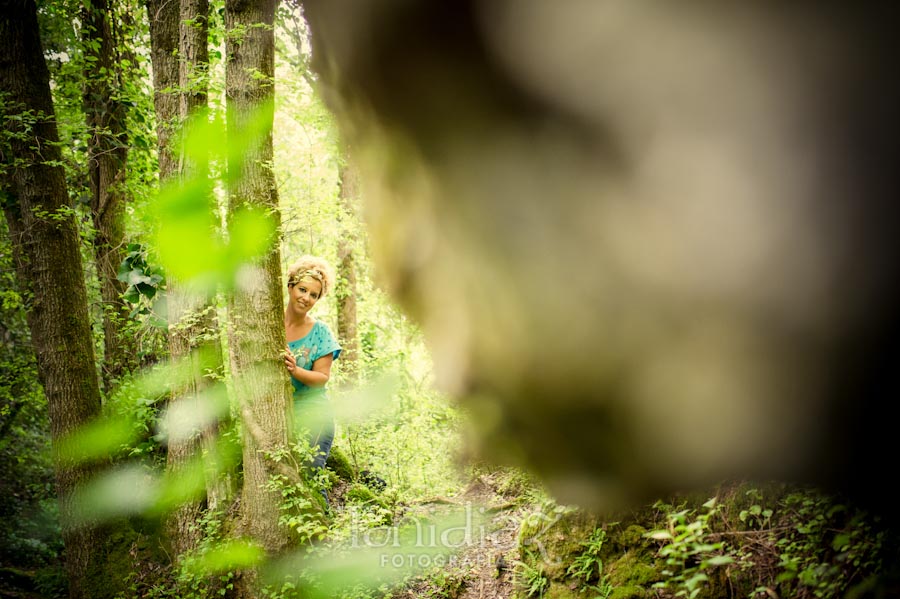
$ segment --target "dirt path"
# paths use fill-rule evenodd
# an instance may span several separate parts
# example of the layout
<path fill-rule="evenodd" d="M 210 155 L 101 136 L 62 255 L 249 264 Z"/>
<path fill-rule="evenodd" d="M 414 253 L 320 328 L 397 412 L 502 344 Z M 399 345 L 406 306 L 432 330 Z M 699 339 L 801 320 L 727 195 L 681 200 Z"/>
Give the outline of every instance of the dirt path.
<path fill-rule="evenodd" d="M 521 521 L 528 508 L 511 497 L 499 494 L 490 475 L 482 475 L 473 480 L 459 497 L 445 498 L 424 503 L 417 507 L 433 514 L 461 509 L 470 509 L 481 518 L 474 524 L 471 542 L 449 557 L 445 565 L 416 578 L 392 595 L 392 599 L 411 598 L 476 599 L 506 599 L 514 597 L 513 570 L 515 562 L 519 559 L 518 546 L 518 534 Z"/>

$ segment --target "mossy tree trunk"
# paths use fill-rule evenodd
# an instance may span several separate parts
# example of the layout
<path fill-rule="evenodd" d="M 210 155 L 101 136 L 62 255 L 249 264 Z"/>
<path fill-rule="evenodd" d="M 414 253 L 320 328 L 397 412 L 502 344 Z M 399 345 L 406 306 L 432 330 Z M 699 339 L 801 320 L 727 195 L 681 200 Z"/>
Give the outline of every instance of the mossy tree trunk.
<path fill-rule="evenodd" d="M 172 139 L 180 119 L 178 83 L 179 75 L 179 20 L 180 16 L 179 3 L 168 0 L 147 0 L 147 9 L 150 31 L 151 55 L 154 95 L 154 106 L 157 119 L 158 161 L 161 182 L 167 180 L 177 173 L 177 158 L 174 152 L 175 146 Z"/>
<path fill-rule="evenodd" d="M 40 40 L 34 0 L 0 0 L 0 92 L 3 96 L 2 164 L 3 206 L 13 240 L 20 283 L 28 298 L 28 321 L 37 361 L 38 372 L 48 403 L 66 563 L 71 598 L 112 596 L 119 582 L 105 576 L 106 560 L 103 549 L 103 536 L 90 524 L 76 525 L 76 508 L 73 495 L 92 474 L 91 468 L 72 465 L 67 455 L 61 455 L 59 440 L 99 415 L 101 407 L 99 379 L 96 372 L 85 281 L 74 214 L 69 205 L 47 68 Z"/>
<path fill-rule="evenodd" d="M 280 357 L 286 344 L 283 319 L 284 304 L 281 283 L 281 259 L 277 239 L 273 238 L 268 250 L 262 258 L 244 266 L 229 300 L 229 349 L 235 388 L 243 420 L 243 476 L 241 529 L 271 553 L 280 551 L 289 544 L 288 531 L 279 525 L 279 495 L 267 489 L 272 466 L 265 457 L 266 452 L 286 447 L 288 439 L 290 385 Z M 271 215 L 277 230 L 281 228 L 276 185 L 271 165 L 273 158 L 272 129 L 273 122 L 274 28 L 275 0 L 226 0 L 225 11 L 226 37 L 226 98 L 228 142 L 242 148 L 242 152 L 229 152 L 234 159 L 229 165 L 229 217 L 232 222 L 238 213 L 246 209 Z M 265 133 L 259 141 L 244 149 L 252 135 L 250 123 L 262 119 Z M 244 596 L 254 596 L 252 572 L 243 577 Z"/>
<path fill-rule="evenodd" d="M 197 164 L 175 151 L 174 140 L 184 132 L 184 126 L 190 117 L 203 111 L 207 106 L 206 72 L 208 67 L 208 48 L 207 43 L 209 6 L 207 0 L 183 0 L 179 3 L 150 1 L 148 11 L 151 21 L 151 41 L 154 70 L 155 106 L 161 130 L 159 137 L 160 179 L 164 185 L 174 181 L 207 177 L 205 164 Z M 222 372 L 221 348 L 218 339 L 218 323 L 213 299 L 193 293 L 179 281 L 169 278 L 167 297 L 170 324 L 168 337 L 169 357 L 174 362 L 188 360 L 191 365 L 187 379 L 174 384 L 170 404 L 199 396 Z M 181 504 L 170 516 L 167 522 L 168 533 L 176 559 L 196 549 L 202 534 L 197 525 L 203 510 L 203 501 L 198 499 Z M 167 469 L 175 474 L 183 469 L 205 449 L 214 456 L 216 432 L 214 427 L 180 438 L 169 438 L 167 448 Z M 224 500 L 225 493 L 218 477 L 211 476 L 207 483 L 206 505 L 214 509 Z"/>
<path fill-rule="evenodd" d="M 122 298 L 126 286 L 116 278 L 125 254 L 125 210 L 127 198 L 126 173 L 128 150 L 125 103 L 121 100 L 122 72 L 117 59 L 117 46 L 123 40 L 116 40 L 113 31 L 114 12 L 108 0 L 92 0 L 82 5 L 82 44 L 85 54 L 85 69 L 84 108 L 89 133 L 88 156 L 88 176 L 91 194 L 91 212 L 95 233 L 93 245 L 103 304 L 104 353 L 103 366 L 103 384 L 106 388 L 126 371 L 135 367 L 137 360 L 132 336 L 125 332 L 130 310 Z"/>
<path fill-rule="evenodd" d="M 170 306 L 175 305 L 180 312 L 180 326 L 170 332 L 169 346 L 171 354 L 176 358 L 190 353 L 194 364 L 203 364 L 202 369 L 196 371 L 186 396 L 194 396 L 209 388 L 217 379 L 221 380 L 224 370 L 215 297 L 210 295 L 202 296 L 181 293 L 180 301 L 170 302 Z M 179 66 L 180 111 L 182 122 L 203 116 L 208 108 L 208 79 L 209 57 L 208 40 L 210 7 L 208 0 L 182 0 L 180 5 Z M 218 426 L 212 425 L 199 433 L 200 437 L 193 440 L 189 448 L 179 448 L 184 461 L 199 451 L 205 451 L 210 461 L 217 454 Z M 214 510 L 221 506 L 229 495 L 229 490 L 224 478 L 213 471 L 207 479 L 206 499 L 207 507 Z M 209 175 L 206 156 L 194 160 L 182 153 L 179 162 L 183 181 L 201 178 L 207 180 Z M 179 529 L 186 534 L 186 527 L 194 531 L 196 519 L 194 513 L 185 513 L 180 519 Z M 211 210 L 216 211 L 210 191 L 208 196 Z M 198 505 L 192 508 L 185 506 L 186 511 L 200 509 Z"/>

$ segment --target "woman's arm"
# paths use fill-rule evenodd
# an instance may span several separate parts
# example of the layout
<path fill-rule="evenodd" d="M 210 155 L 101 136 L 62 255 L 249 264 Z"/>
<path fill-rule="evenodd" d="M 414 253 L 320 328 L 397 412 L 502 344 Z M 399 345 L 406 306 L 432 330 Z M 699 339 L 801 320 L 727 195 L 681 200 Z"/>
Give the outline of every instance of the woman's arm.
<path fill-rule="evenodd" d="M 333 361 L 333 353 L 329 353 L 315 360 L 310 370 L 304 369 L 296 364 L 296 359 L 288 348 L 284 355 L 284 359 L 285 365 L 289 373 L 293 378 L 309 387 L 320 387 L 325 386 L 330 377 L 330 372 Z"/>

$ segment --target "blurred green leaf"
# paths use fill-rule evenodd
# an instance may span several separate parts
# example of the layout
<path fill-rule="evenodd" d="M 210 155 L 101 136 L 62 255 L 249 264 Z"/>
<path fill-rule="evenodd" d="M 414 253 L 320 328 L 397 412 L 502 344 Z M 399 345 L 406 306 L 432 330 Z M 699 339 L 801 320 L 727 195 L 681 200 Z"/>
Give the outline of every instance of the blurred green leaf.
<path fill-rule="evenodd" d="M 850 544 L 851 538 L 850 534 L 846 533 L 841 533 L 836 535 L 832 542 L 832 548 L 836 551 L 840 551 L 846 548 Z"/>
<path fill-rule="evenodd" d="M 137 433 L 131 419 L 126 417 L 102 417 L 91 422 L 74 431 L 59 441 L 57 448 L 57 454 L 62 461 L 69 463 L 79 463 L 106 458 L 116 453 L 137 438 Z"/>
<path fill-rule="evenodd" d="M 192 571 L 199 575 L 209 575 L 253 567 L 261 563 L 265 558 L 265 552 L 260 546 L 248 540 L 231 540 L 223 543 L 202 555 L 189 560 L 185 565 Z"/>
<path fill-rule="evenodd" d="M 74 515 L 75 520 L 86 523 L 145 513 L 153 507 L 157 499 L 159 486 L 156 477 L 149 473 L 146 468 L 136 464 L 128 464 L 108 470 L 96 476 L 76 491 L 73 497 Z"/>
<path fill-rule="evenodd" d="M 268 252 L 276 241 L 277 217 L 261 209 L 243 204 L 242 200 L 233 200 L 238 207 L 229 218 L 227 239 L 223 233 L 214 190 L 233 186 L 243 174 L 245 161 L 258 159 L 256 149 L 271 132 L 272 106 L 267 104 L 252 114 L 230 123 L 236 133 L 226 136 L 222 118 L 210 120 L 205 114 L 192 119 L 186 128 L 181 147 L 185 155 L 193 164 L 192 175 L 180 181 L 173 181 L 162 189 L 156 198 L 154 211 L 157 223 L 155 243 L 162 263 L 167 273 L 181 284 L 206 294 L 212 294 L 219 288 L 230 289 L 238 269 Z M 211 159 L 228 165 L 220 185 L 209 175 L 207 167 Z"/>
<path fill-rule="evenodd" d="M 163 478 L 159 481 L 154 495 L 155 499 L 151 509 L 152 513 L 161 514 L 171 511 L 180 505 L 190 501 L 198 500 L 204 497 L 206 489 L 206 465 L 202 456 L 196 456 L 175 470 L 167 470 Z"/>
<path fill-rule="evenodd" d="M 182 441 L 213 425 L 229 413 L 229 405 L 227 393 L 224 385 L 217 385 L 195 396 L 183 398 L 171 401 L 160 419 L 159 436 L 169 442 Z"/>
<path fill-rule="evenodd" d="M 245 207 L 234 214 L 231 219 L 229 244 L 228 249 L 229 265 L 236 269 L 242 264 L 250 261 L 263 255 L 270 249 L 275 238 L 275 221 L 272 215 L 267 214 L 258 209 Z"/>
<path fill-rule="evenodd" d="M 197 284 L 203 289 L 211 283 L 213 289 L 222 267 L 223 246 L 217 231 L 217 224 L 213 217 L 212 207 L 207 183 L 198 180 L 189 182 L 183 185 L 174 183 L 164 188 L 157 198 L 157 212 L 159 223 L 156 242 L 160 258 L 167 272 L 179 281 Z"/>

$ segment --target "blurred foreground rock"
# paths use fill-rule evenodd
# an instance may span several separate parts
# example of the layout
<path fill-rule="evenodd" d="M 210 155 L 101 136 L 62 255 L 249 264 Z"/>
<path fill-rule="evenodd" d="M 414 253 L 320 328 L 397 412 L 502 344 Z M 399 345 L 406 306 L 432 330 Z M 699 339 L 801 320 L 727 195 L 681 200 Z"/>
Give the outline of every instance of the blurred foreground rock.
<path fill-rule="evenodd" d="M 309 0 L 304 2 L 321 89 L 361 166 L 375 262 L 385 285 L 425 329 L 442 383 L 473 412 L 473 452 L 537 469 L 560 500 L 603 508 L 734 477 L 809 482 L 844 492 L 880 510 L 888 504 L 880 490 L 898 455 L 891 405 L 897 397 L 897 108 L 900 102 L 890 45 L 897 23 L 886 3 L 756 2 L 543 1 Z"/>

